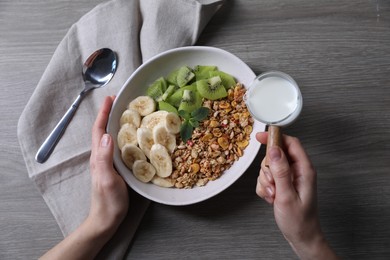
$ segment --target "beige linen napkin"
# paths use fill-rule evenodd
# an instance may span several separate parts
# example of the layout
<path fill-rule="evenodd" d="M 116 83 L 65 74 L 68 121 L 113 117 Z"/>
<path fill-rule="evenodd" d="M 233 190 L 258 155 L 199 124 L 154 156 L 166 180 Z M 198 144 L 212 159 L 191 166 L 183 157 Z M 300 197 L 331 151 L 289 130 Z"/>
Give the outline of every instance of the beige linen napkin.
<path fill-rule="evenodd" d="M 163 51 L 177 47 L 194 44 L 203 28 L 224 1 L 218 0 L 113 0 L 97 6 L 73 25 L 59 45 L 19 120 L 18 129 L 18 137 L 26 164 L 29 176 L 38 188 L 65 236 L 75 229 L 84 219 L 89 211 L 90 191 L 89 161 L 91 142 L 91 128 L 104 97 L 116 94 L 127 79 L 136 68 L 151 57 Z M 116 74 L 107 86 L 90 92 L 83 101 L 51 156 L 44 164 L 35 163 L 34 157 L 39 147 L 83 88 L 83 83 L 81 74 L 83 61 L 94 51 L 104 47 L 111 48 L 118 55 L 118 66 Z M 149 202 L 131 191 L 129 214 L 113 238 L 100 254 L 101 259 L 122 259 Z"/>

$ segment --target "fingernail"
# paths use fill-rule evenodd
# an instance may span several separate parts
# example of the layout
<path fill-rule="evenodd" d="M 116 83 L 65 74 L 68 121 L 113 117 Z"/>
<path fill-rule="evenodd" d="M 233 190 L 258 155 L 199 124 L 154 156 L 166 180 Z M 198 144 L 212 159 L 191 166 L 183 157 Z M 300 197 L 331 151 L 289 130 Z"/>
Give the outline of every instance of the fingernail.
<path fill-rule="evenodd" d="M 276 147 L 271 147 L 271 148 L 268 153 L 270 160 L 275 162 L 279 160 L 280 158 L 281 160 L 281 153 L 280 148 Z"/>
<path fill-rule="evenodd" d="M 104 134 L 102 137 L 101 142 L 101 146 L 103 147 L 107 147 L 110 141 L 110 136 L 108 134 Z"/>

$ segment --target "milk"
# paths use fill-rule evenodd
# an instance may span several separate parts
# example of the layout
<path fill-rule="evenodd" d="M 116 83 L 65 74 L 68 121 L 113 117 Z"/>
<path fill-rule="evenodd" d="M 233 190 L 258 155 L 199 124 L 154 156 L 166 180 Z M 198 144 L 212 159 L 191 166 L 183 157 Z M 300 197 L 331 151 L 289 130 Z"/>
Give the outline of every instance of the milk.
<path fill-rule="evenodd" d="M 267 124 L 282 124 L 284 125 L 289 123 L 297 117 L 301 109 L 302 103 L 300 92 L 295 82 L 285 77 L 278 74 L 280 72 L 274 72 L 264 76 L 260 75 L 250 87 L 245 98 L 246 99 L 246 103 L 252 115 L 258 120 Z"/>

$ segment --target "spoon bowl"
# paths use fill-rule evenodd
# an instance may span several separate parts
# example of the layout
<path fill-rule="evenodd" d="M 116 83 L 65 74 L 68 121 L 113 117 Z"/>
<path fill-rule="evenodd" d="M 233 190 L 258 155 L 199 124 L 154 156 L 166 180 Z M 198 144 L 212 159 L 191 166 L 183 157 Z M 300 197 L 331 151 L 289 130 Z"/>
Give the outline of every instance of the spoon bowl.
<path fill-rule="evenodd" d="M 41 146 L 38 151 L 35 158 L 38 163 L 43 163 L 47 160 L 57 144 L 74 115 L 82 100 L 88 92 L 94 89 L 105 86 L 112 78 L 115 73 L 117 65 L 117 59 L 115 54 L 111 49 L 103 48 L 96 51 L 90 55 L 83 65 L 82 75 L 85 83 L 85 87 L 77 97 L 65 114 Z"/>
<path fill-rule="evenodd" d="M 83 70 L 82 72 L 83 78 L 86 83 L 86 85 L 89 84 L 96 88 L 105 86 L 111 79 L 116 71 L 117 59 L 115 54 L 112 50 L 107 48 L 102 49 L 98 50 L 91 54 L 85 62 L 83 66 Z"/>

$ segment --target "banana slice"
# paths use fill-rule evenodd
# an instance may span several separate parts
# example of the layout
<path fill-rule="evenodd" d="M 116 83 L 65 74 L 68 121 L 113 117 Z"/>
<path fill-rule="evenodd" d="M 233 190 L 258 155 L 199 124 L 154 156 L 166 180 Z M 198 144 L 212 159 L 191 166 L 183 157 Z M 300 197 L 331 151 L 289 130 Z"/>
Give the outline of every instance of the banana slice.
<path fill-rule="evenodd" d="M 156 126 L 155 126 L 153 130 L 153 139 L 155 144 L 160 144 L 164 146 L 168 151 L 170 153 L 172 153 L 176 147 L 176 136 L 168 132 L 165 126 L 161 124 Z"/>
<path fill-rule="evenodd" d="M 121 155 L 122 159 L 126 166 L 130 169 L 132 169 L 134 162 L 138 160 L 142 160 L 146 161 L 146 157 L 142 150 L 135 145 L 131 144 L 126 144 L 121 150 Z"/>
<path fill-rule="evenodd" d="M 132 109 L 138 112 L 141 116 L 145 116 L 149 114 L 150 114 L 156 110 L 156 104 L 152 97 L 146 96 L 139 96 L 130 102 L 128 106 L 129 109 Z"/>
<path fill-rule="evenodd" d="M 118 133 L 117 138 L 118 145 L 119 149 L 122 149 L 123 148 L 125 144 L 130 144 L 137 145 L 137 138 L 136 127 L 131 124 L 127 123 L 123 124 L 125 125 L 122 125 Z"/>
<path fill-rule="evenodd" d="M 153 134 L 151 129 L 147 128 L 142 128 L 142 127 L 137 129 L 137 136 L 138 144 L 141 149 L 148 158 L 150 158 L 150 152 L 151 148 L 154 143 Z"/>
<path fill-rule="evenodd" d="M 156 185 L 162 187 L 169 188 L 174 186 L 174 181 L 170 178 L 162 178 L 157 175 L 156 175 L 152 178 L 151 182 Z"/>
<path fill-rule="evenodd" d="M 136 178 L 142 182 L 147 183 L 151 181 L 155 175 L 156 174 L 156 170 L 154 166 L 148 162 L 144 160 L 136 160 L 133 165 L 132 170 L 133 174 Z"/>
<path fill-rule="evenodd" d="M 136 111 L 132 109 L 126 109 L 122 114 L 120 120 L 120 126 L 125 125 L 123 124 L 127 123 L 134 125 L 137 129 L 140 126 L 141 118 L 140 114 Z"/>
<path fill-rule="evenodd" d="M 163 145 L 159 144 L 154 144 L 151 149 L 150 154 L 150 161 L 152 165 L 156 168 L 156 174 L 160 177 L 164 178 L 170 176 L 172 172 L 172 160 L 167 150 Z"/>
<path fill-rule="evenodd" d="M 142 118 L 141 122 L 140 127 L 144 127 L 147 128 L 152 129 L 157 125 L 161 123 L 164 123 L 166 119 L 165 119 L 168 113 L 167 111 L 159 110 L 160 111 L 156 111 Z"/>
<path fill-rule="evenodd" d="M 169 133 L 174 134 L 176 134 L 180 132 L 181 122 L 181 120 L 179 116 L 175 113 L 169 112 L 166 116 L 165 126 Z"/>

